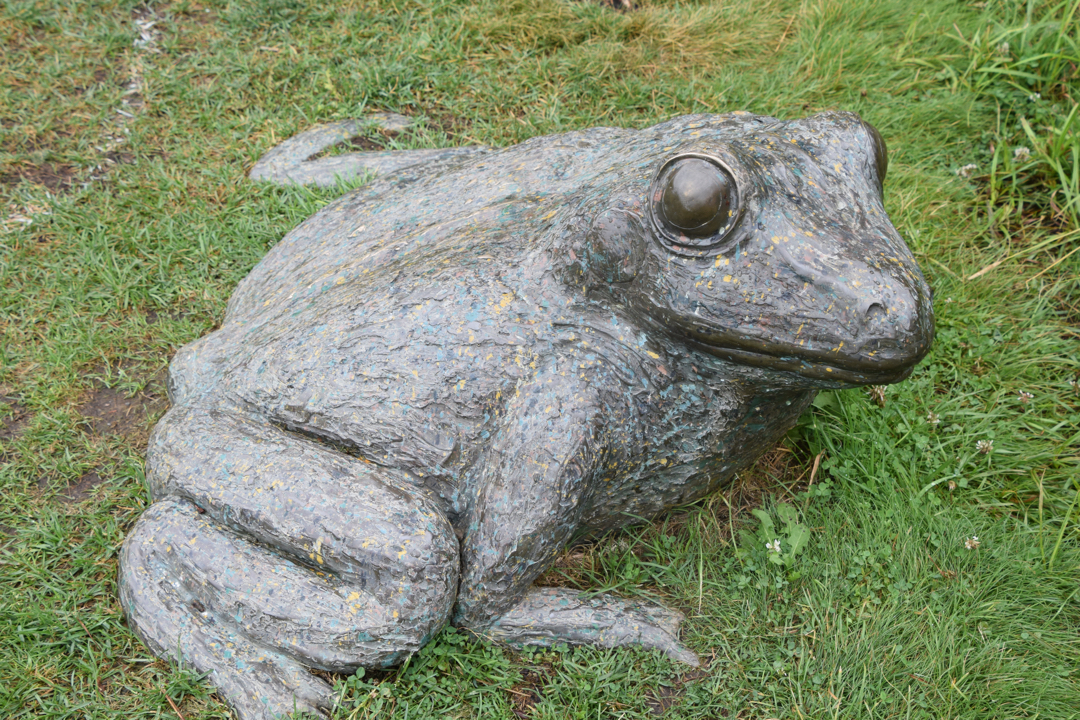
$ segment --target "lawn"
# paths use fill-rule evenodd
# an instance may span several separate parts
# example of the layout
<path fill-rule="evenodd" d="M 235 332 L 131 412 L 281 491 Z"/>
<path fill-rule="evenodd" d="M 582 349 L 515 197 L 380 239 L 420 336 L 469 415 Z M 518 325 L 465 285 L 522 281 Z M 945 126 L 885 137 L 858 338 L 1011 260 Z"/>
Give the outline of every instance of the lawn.
<path fill-rule="evenodd" d="M 117 548 L 147 502 L 142 458 L 150 428 L 166 407 L 163 372 L 176 348 L 214 329 L 236 284 L 285 232 L 344 191 L 257 186 L 244 175 L 272 145 L 313 124 L 386 109 L 416 118 L 416 132 L 366 139 L 385 147 L 506 146 L 534 136 L 599 125 L 643 127 L 683 113 L 745 110 L 791 119 L 830 109 L 855 110 L 879 129 L 891 148 L 885 205 L 934 288 L 938 332 L 933 351 L 902 385 L 822 394 L 788 439 L 722 493 L 649 524 L 568 550 L 545 581 L 657 600 L 688 614 L 682 637 L 705 661 L 697 670 L 650 651 L 571 648 L 521 652 L 447 630 L 398 671 L 338 678 L 339 718 L 1080 718 L 1080 1 L 776 0 L 593 2 L 589 0 L 235 0 L 151 3 L 6 0 L 0 8 L 0 647 L 0 716 L 7 718 L 226 718 L 230 712 L 197 675 L 153 657 L 126 628 L 116 597 Z"/>

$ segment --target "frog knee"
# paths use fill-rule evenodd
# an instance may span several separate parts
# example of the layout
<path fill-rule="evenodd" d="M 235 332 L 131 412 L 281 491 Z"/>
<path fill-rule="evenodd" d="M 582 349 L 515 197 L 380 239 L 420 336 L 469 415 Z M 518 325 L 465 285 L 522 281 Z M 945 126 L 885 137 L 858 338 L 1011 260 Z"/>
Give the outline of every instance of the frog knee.
<path fill-rule="evenodd" d="M 219 330 L 180 348 L 169 365 L 167 376 L 166 387 L 170 403 L 175 406 L 207 393 L 220 379 L 224 371 L 225 361 L 230 359 L 228 354 L 220 351 L 220 347 L 228 342 L 228 336 L 225 330 Z"/>

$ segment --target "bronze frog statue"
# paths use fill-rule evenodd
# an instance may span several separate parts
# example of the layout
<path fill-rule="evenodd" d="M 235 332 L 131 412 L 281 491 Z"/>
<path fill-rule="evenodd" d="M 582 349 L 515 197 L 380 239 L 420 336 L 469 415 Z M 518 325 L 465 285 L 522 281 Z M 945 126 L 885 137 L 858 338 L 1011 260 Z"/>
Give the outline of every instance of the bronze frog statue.
<path fill-rule="evenodd" d="M 449 624 L 515 644 L 642 644 L 694 664 L 697 657 L 676 639 L 681 615 L 660 607 L 532 585 L 568 543 L 658 514 L 717 490 L 789 430 L 819 389 L 896 382 L 906 377 L 929 349 L 933 333 L 930 289 L 882 206 L 887 152 L 879 133 L 853 113 L 830 112 L 791 122 L 743 113 L 685 116 L 642 130 L 598 128 L 533 139 L 513 147 L 367 153 L 308 160 L 312 154 L 356 132 L 356 122 L 315 128 L 268 153 L 251 174 L 263 180 L 325 184 L 375 168 L 384 174 L 326 207 L 285 236 L 237 287 L 220 329 L 180 349 L 169 369 L 171 408 L 154 430 L 147 456 L 147 480 L 153 501 L 126 540 L 121 557 L 121 598 L 131 626 L 159 656 L 181 656 L 213 682 L 243 719 L 330 708 L 332 688 L 308 669 L 341 672 L 395 666 Z"/>

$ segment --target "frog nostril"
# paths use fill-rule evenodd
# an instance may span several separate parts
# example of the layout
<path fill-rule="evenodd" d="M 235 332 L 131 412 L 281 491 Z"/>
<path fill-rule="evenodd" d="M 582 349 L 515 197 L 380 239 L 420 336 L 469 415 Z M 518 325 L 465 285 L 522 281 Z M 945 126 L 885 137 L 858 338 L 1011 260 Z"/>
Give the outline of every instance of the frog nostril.
<path fill-rule="evenodd" d="M 863 317 L 863 331 L 868 331 L 873 335 L 884 328 L 887 318 L 887 312 L 885 306 L 880 303 L 875 303 L 870 304 L 867 308 Z"/>
<path fill-rule="evenodd" d="M 882 318 L 886 313 L 885 307 L 879 303 L 871 303 L 867 309 L 866 314 L 866 320 L 869 322 Z"/>

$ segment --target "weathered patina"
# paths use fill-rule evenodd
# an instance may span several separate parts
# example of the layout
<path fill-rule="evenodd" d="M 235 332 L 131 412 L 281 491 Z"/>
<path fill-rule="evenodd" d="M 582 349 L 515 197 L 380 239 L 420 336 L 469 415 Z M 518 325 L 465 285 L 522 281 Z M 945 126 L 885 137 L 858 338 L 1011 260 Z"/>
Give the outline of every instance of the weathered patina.
<path fill-rule="evenodd" d="M 211 679 L 244 719 L 329 706 L 331 689 L 308 668 L 341 672 L 399 664 L 448 622 L 509 643 L 643 644 L 693 664 L 697 658 L 676 639 L 680 615 L 662 608 L 532 585 L 567 543 L 645 518 L 713 492 L 778 440 L 821 389 L 899 382 L 927 352 L 933 335 L 930 290 L 882 206 L 886 148 L 877 132 L 853 113 L 827 113 L 795 121 L 739 113 L 680 117 L 644 130 L 598 128 L 535 139 L 499 151 L 477 148 L 307 158 L 356 132 L 355 122 L 317 128 L 272 150 L 251 173 L 259 180 L 326 184 L 373 168 L 384 174 L 323 209 L 281 240 L 237 288 L 220 329 L 180 350 L 169 369 L 171 409 L 153 431 L 146 476 L 154 503 L 129 535 L 121 557 L 121 597 L 132 628 L 161 656 L 180 656 Z"/>

